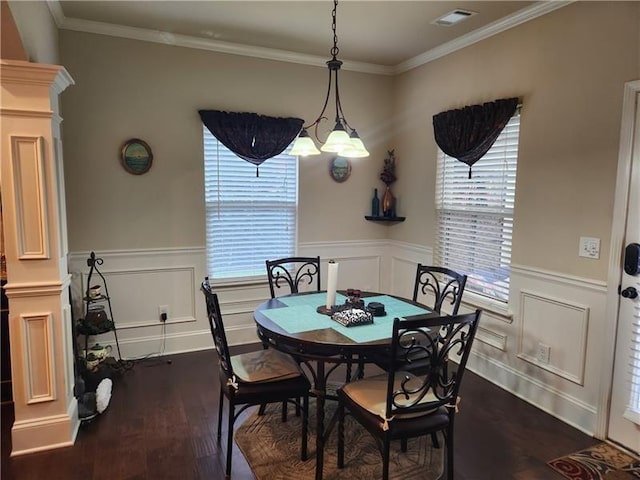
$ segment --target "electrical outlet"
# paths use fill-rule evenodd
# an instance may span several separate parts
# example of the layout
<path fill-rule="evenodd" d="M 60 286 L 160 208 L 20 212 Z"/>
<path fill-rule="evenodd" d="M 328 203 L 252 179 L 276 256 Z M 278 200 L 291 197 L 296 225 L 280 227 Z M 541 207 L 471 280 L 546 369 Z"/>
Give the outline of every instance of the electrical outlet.
<path fill-rule="evenodd" d="M 168 320 L 169 316 L 169 306 L 167 305 L 158 305 L 158 312 L 159 318 L 161 322 Z"/>
<path fill-rule="evenodd" d="M 550 362 L 550 346 L 539 342 L 538 346 L 537 357 L 538 361 L 542 363 L 547 364 Z"/>

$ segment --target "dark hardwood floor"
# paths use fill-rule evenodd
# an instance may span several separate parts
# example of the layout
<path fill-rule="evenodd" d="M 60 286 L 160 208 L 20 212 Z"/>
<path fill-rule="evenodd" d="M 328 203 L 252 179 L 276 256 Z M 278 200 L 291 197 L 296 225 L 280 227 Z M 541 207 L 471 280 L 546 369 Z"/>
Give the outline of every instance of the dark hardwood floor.
<path fill-rule="evenodd" d="M 217 444 L 215 432 L 219 387 L 215 355 L 212 350 L 138 362 L 132 370 L 115 379 L 112 398 L 108 409 L 92 423 L 82 426 L 73 447 L 10 458 L 10 430 L 13 419 L 12 408 L 2 407 L 1 479 L 6 480 L 39 480 L 208 479 L 224 479 L 224 454 Z M 460 412 L 456 419 L 456 480 L 563 479 L 546 465 L 547 461 L 590 446 L 598 441 L 561 422 L 468 371 L 462 384 Z M 253 475 L 241 452 L 234 447 L 232 479 L 252 479 Z"/>

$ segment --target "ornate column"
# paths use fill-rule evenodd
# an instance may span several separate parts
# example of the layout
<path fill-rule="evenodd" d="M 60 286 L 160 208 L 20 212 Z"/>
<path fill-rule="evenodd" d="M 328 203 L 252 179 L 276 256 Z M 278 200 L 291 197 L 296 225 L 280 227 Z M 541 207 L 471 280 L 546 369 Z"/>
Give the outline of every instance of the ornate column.
<path fill-rule="evenodd" d="M 1 161 L 0 179 L 7 274 L 6 292 L 9 302 L 9 323 L 15 420 L 12 430 L 13 456 L 73 444 L 78 428 L 77 403 L 73 393 L 74 378 L 73 365 L 71 311 L 69 301 L 70 276 L 67 270 L 67 236 L 65 198 L 58 95 L 74 82 L 63 67 L 22 61 L 0 60 L 0 109 Z"/>

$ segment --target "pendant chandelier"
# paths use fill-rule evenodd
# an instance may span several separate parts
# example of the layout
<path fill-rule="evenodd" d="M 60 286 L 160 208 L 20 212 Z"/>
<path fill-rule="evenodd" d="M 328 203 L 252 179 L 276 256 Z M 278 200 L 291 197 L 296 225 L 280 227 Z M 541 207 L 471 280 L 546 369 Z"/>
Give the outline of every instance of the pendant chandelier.
<path fill-rule="evenodd" d="M 335 126 L 320 149 L 324 152 L 332 152 L 344 157 L 353 158 L 366 157 L 370 155 L 355 129 L 349 125 L 343 113 L 339 93 L 338 74 L 343 62 L 337 59 L 339 51 L 337 44 L 336 21 L 338 0 L 334 0 L 334 7 L 332 13 L 333 47 L 330 52 L 332 58 L 326 62 L 329 72 L 329 82 L 323 108 L 316 120 L 310 124 L 303 127 L 289 154 L 303 156 L 321 154 L 307 130 L 314 126 L 314 135 L 317 141 L 322 143 L 318 138 L 318 127 L 321 121 L 328 119 L 324 115 L 328 105 L 331 92 L 332 80 L 335 85 Z"/>

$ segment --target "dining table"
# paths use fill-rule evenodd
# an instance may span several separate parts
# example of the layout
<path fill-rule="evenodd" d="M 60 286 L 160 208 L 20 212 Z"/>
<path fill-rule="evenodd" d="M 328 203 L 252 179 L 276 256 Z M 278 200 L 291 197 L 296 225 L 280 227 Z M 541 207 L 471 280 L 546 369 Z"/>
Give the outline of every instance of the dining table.
<path fill-rule="evenodd" d="M 263 342 L 270 347 L 289 354 L 306 366 L 312 381 L 312 393 L 316 398 L 316 460 L 315 479 L 322 480 L 325 441 L 333 425 L 332 421 L 325 431 L 325 401 L 328 397 L 328 378 L 341 364 L 346 366 L 345 381 L 362 376 L 364 366 L 390 354 L 393 318 L 416 318 L 427 315 L 438 316 L 430 308 L 414 301 L 397 296 L 370 292 L 361 292 L 359 297 L 366 308 L 370 303 L 384 305 L 384 315 L 373 317 L 373 323 L 346 327 L 335 321 L 325 308 L 327 297 L 326 292 L 305 292 L 270 299 L 260 304 L 253 313 L 258 333 Z M 344 291 L 337 291 L 335 305 L 343 305 L 350 299 Z M 357 366 L 355 373 L 353 365 Z"/>

